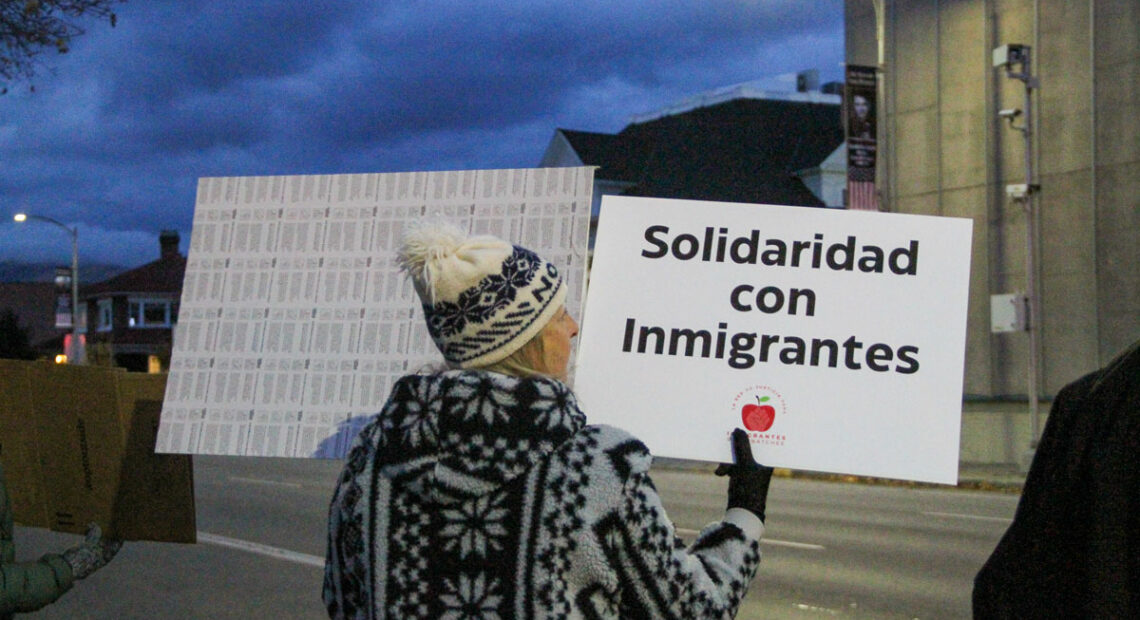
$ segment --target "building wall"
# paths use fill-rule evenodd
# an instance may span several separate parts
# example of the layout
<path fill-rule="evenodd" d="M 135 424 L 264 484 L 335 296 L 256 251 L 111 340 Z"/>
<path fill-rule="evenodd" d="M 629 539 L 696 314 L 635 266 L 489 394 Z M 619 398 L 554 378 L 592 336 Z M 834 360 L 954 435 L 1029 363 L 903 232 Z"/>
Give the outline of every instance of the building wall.
<path fill-rule="evenodd" d="M 1092 45 L 1095 78 L 1092 94 L 1094 121 L 1090 124 L 1096 159 L 1091 194 L 1099 208 L 1095 211 L 1097 280 L 1097 289 L 1111 301 L 1098 307 L 1099 347 L 1102 358 L 1109 356 L 1125 341 L 1137 338 L 1140 319 L 1140 3 L 1117 0 L 1112 2 L 1098 1 L 1094 3 L 1092 14 L 1097 35 Z"/>
<path fill-rule="evenodd" d="M 1004 185 L 1025 182 L 1024 137 L 996 114 L 1002 108 L 1024 108 L 1024 84 L 992 66 L 992 49 L 1008 42 L 1032 45 L 1033 74 L 1041 81 L 1032 102 L 1035 131 L 1032 163 L 1041 189 L 1037 202 L 1040 245 L 1037 260 L 1041 299 L 1041 394 L 1051 395 L 1077 377 L 1101 366 L 1140 336 L 1140 105 L 1140 3 L 1130 0 L 1055 2 L 1040 0 L 882 0 L 886 10 L 884 92 L 879 178 L 885 191 L 885 206 L 892 211 L 972 218 L 974 225 L 965 381 L 966 394 L 988 397 L 1025 396 L 1028 352 L 1025 334 L 990 334 L 989 296 L 1025 290 L 1026 268 L 1026 217 L 1023 209 L 1006 198 Z M 847 61 L 854 64 L 878 65 L 875 15 L 872 0 L 849 0 L 846 4 Z"/>
<path fill-rule="evenodd" d="M 115 365 L 136 372 L 148 372 L 150 359 L 153 355 L 159 364 L 157 371 L 168 371 L 173 339 L 173 329 L 168 327 L 138 328 L 130 326 L 129 303 L 133 295 L 120 294 L 102 297 L 112 300 L 112 329 L 103 332 L 96 327 L 98 322 L 97 309 L 99 297 L 90 297 L 85 301 L 88 309 L 87 351 L 88 363 Z M 177 300 L 175 293 L 145 293 L 137 296 L 153 299 L 167 298 Z"/>

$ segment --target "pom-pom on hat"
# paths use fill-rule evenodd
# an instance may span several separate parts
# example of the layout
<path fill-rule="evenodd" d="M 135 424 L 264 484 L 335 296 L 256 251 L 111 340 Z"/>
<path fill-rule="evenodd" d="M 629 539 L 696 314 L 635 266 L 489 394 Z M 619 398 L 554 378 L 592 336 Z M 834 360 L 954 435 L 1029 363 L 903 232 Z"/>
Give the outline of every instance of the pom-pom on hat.
<path fill-rule="evenodd" d="M 409 230 L 399 251 L 398 262 L 411 278 L 422 303 L 429 333 L 447 361 L 454 366 L 465 368 L 486 366 L 509 356 L 538 334 L 565 301 L 566 287 L 556 267 L 528 250 L 491 236 L 468 236 L 453 225 L 432 222 Z"/>

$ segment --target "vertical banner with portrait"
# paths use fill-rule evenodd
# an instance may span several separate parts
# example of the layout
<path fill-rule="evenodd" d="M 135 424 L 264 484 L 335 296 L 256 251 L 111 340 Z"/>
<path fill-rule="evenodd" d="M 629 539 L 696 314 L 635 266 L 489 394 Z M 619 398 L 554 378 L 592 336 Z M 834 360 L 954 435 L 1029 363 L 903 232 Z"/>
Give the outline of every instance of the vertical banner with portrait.
<path fill-rule="evenodd" d="M 73 327 L 74 313 L 72 306 L 72 273 L 70 268 L 64 267 L 56 267 L 54 281 L 56 297 L 55 314 L 55 328 L 60 329 L 69 329 Z"/>
<path fill-rule="evenodd" d="M 867 66 L 847 65 L 844 93 L 844 104 L 848 161 L 848 193 L 847 208 L 857 210 L 879 210 L 875 184 L 877 141 L 877 68 Z"/>

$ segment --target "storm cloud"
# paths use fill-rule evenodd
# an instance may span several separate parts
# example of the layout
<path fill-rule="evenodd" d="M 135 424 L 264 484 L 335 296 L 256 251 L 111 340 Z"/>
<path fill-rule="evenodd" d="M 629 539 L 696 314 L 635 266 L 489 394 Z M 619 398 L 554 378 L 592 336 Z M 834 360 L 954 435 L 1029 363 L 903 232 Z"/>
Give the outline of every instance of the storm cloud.
<path fill-rule="evenodd" d="M 768 80 L 774 90 L 793 90 L 789 75 L 804 69 L 818 68 L 824 81 L 842 79 L 843 11 L 842 2 L 750 1 L 549 2 L 351 1 L 342 2 L 134 0 L 120 6 L 118 25 L 92 24 L 67 55 L 47 56 L 31 90 L 19 83 L 0 99 L 0 260 L 61 260 L 70 254 L 59 230 L 10 222 L 11 214 L 20 210 L 49 216 L 79 227 L 82 261 L 134 266 L 157 257 L 157 231 L 176 228 L 188 241 L 197 179 L 206 176 L 375 172 L 536 166 L 555 128 L 616 132 L 634 116 L 704 91 L 746 81 Z"/>

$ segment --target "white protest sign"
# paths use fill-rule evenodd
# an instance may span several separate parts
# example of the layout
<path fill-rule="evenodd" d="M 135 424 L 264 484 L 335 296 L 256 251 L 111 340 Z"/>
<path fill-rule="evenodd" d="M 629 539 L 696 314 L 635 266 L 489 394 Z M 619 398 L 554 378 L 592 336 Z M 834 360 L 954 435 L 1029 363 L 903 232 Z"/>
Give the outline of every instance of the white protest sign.
<path fill-rule="evenodd" d="M 568 310 L 575 313 L 582 298 L 593 176 L 591 167 L 518 169 L 200 178 L 177 328 L 155 452 L 252 456 L 343 458 L 357 432 L 384 404 L 399 377 L 443 362 L 427 331 L 419 299 L 395 260 L 406 227 L 426 219 L 444 219 L 469 234 L 491 234 L 529 248 L 556 265 L 566 278 Z"/>
<path fill-rule="evenodd" d="M 606 196 L 602 203 L 575 377 L 575 391 L 591 422 L 620 426 L 642 439 L 655 455 L 714 461 L 731 461 L 728 434 L 734 427 L 747 427 L 757 460 L 771 466 L 954 484 L 957 480 L 965 333 L 972 226 L 968 219 L 756 205 Z"/>

